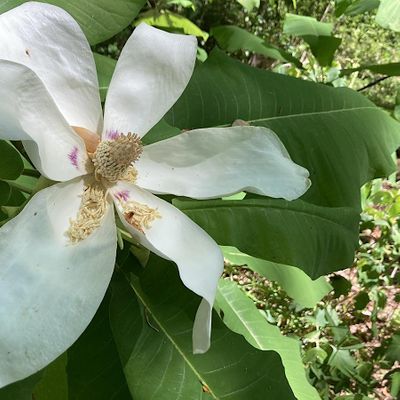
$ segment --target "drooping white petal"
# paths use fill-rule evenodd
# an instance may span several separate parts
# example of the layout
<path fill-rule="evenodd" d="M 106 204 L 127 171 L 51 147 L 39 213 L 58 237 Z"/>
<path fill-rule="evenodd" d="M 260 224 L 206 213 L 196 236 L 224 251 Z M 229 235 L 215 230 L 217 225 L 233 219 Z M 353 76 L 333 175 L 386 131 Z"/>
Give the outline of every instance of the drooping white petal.
<path fill-rule="evenodd" d="M 111 135 L 115 132 L 124 133 L 132 132 L 142 136 L 156 124 L 179 98 L 187 84 L 192 74 L 196 57 L 197 42 L 195 37 L 168 33 L 149 26 L 145 24 L 140 24 L 127 42 L 119 59 L 108 91 L 105 108 L 105 124 L 104 133 Z"/>
<path fill-rule="evenodd" d="M 65 236 L 65 232 L 69 224 L 69 218 L 75 218 L 80 202 L 80 195 L 84 189 L 81 179 L 70 182 L 55 185 L 36 194 L 20 214 L 0 229 L 0 387 L 24 378 L 41 369 L 66 350 L 82 333 L 94 315 L 105 293 L 114 268 L 116 245 L 116 237 L 113 206 L 110 204 L 101 226 L 85 240 L 77 244 L 69 244 Z"/>
<path fill-rule="evenodd" d="M 75 20 L 64 10 L 52 5 L 35 2 L 28 2 L 5 13 L 0 16 L 0 58 L 24 64 L 34 71 L 44 83 L 58 107 L 70 125 L 81 127 L 100 133 L 102 128 L 102 114 L 97 77 L 93 56 L 89 45 L 81 29 Z"/>
<path fill-rule="evenodd" d="M 85 174 L 86 168 L 87 155 L 84 143 L 80 137 L 76 135 L 59 111 L 53 100 L 37 75 L 26 66 L 9 61 L 0 60 L 0 120 L 0 139 L 23 140 L 26 149 L 32 161 L 38 170 L 50 179 L 64 181 Z"/>
<path fill-rule="evenodd" d="M 125 227 L 137 241 L 150 250 L 162 257 L 173 261 L 177 264 L 180 276 L 184 284 L 194 292 L 203 297 L 202 301 L 196 315 L 193 332 L 193 348 L 195 353 L 203 353 L 209 348 L 210 340 L 212 306 L 214 301 L 218 280 L 223 270 L 223 257 L 220 249 L 211 237 L 178 209 L 148 192 L 130 184 L 120 182 L 113 190 L 113 195 L 117 211 Z M 144 234 L 128 223 L 124 216 L 124 203 L 134 201 L 158 210 L 160 217 L 154 220 L 149 229 L 144 229 Z"/>
<path fill-rule="evenodd" d="M 169 193 L 198 199 L 217 198 L 242 191 L 246 191 L 262 195 L 290 200 L 296 199 L 306 192 L 310 184 L 308 171 L 293 162 L 283 144 L 274 132 L 267 128 L 247 126 L 236 126 L 238 127 L 201 129 L 185 132 L 171 138 L 144 147 L 143 155 L 135 165 L 138 171 L 137 185 L 157 194 Z"/>

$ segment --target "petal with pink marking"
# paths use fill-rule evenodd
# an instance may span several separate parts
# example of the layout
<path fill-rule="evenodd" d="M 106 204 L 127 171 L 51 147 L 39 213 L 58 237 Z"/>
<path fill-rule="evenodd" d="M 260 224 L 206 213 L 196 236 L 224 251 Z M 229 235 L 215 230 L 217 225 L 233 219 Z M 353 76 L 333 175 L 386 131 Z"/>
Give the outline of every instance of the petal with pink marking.
<path fill-rule="evenodd" d="M 37 193 L 18 216 L 0 228 L 0 388 L 24 378 L 40 370 L 70 347 L 85 329 L 94 315 L 107 289 L 114 267 L 116 247 L 116 232 L 112 202 L 109 206 L 101 225 L 86 239 L 76 244 L 69 244 L 65 233 L 69 226 L 69 219 L 76 216 L 80 203 L 84 185 L 81 178 L 67 183 L 58 184 Z"/>
<path fill-rule="evenodd" d="M 24 141 L 24 146 L 36 168 L 44 175 L 53 180 L 64 181 L 86 174 L 86 163 L 88 158 L 84 143 L 80 137 L 76 135 L 62 115 L 42 82 L 34 72 L 24 65 L 0 59 L 0 98 L 6 100 L 0 102 L 0 139 L 20 140 Z"/>
<path fill-rule="evenodd" d="M 94 132 L 101 132 L 103 123 L 96 69 L 92 52 L 84 34 L 76 21 L 63 9 L 52 5 L 35 2 L 28 2 L 5 13 L 0 16 L 0 59 L 9 60 L 25 65 L 35 72 L 43 82 L 63 115 L 70 125 L 86 128 Z"/>
<path fill-rule="evenodd" d="M 195 353 L 203 353 L 208 350 L 210 343 L 211 321 L 212 309 L 219 278 L 223 270 L 223 258 L 221 250 L 212 238 L 177 208 L 146 191 L 128 183 L 119 182 L 113 190 L 113 195 L 116 208 L 124 226 L 139 243 L 160 256 L 176 263 L 183 283 L 194 292 L 203 298 L 195 318 L 193 333 L 193 349 Z M 161 217 L 153 220 L 149 229 L 144 228 L 142 232 L 129 224 L 124 216 L 124 205 L 130 201 L 134 201 L 148 206 L 157 210 Z"/>

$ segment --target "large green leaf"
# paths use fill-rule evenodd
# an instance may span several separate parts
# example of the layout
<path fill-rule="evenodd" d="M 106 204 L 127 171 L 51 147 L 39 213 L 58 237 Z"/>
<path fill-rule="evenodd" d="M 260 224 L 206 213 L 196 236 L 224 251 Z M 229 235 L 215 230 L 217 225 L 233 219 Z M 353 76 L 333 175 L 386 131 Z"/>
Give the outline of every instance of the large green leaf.
<path fill-rule="evenodd" d="M 66 352 L 58 358 L 44 369 L 42 379 L 38 383 L 34 389 L 34 399 L 39 400 L 75 400 L 68 397 L 68 380 L 66 372 L 67 358 Z"/>
<path fill-rule="evenodd" d="M 22 159 L 19 153 L 12 145 L 5 141 L 0 140 L 0 179 L 6 179 L 13 180 L 19 177 L 22 172 L 24 167 Z"/>
<path fill-rule="evenodd" d="M 349 206 L 360 209 L 360 187 L 367 181 L 377 177 L 390 175 L 395 169 L 391 155 L 400 144 L 400 124 L 364 97 L 356 92 L 345 88 L 334 88 L 250 67 L 228 57 L 220 51 L 213 51 L 205 63 L 198 66 L 186 90 L 165 119 L 170 125 L 185 129 L 225 125 L 231 125 L 238 117 L 255 125 L 265 126 L 276 132 L 295 161 L 310 170 L 312 186 L 302 198 L 306 201 L 325 206 Z"/>
<path fill-rule="evenodd" d="M 34 387 L 41 378 L 43 372 L 39 372 L 35 374 L 22 380 L 9 385 L 5 387 L 0 389 L 0 400 L 32 400 L 32 392 Z"/>
<path fill-rule="evenodd" d="M 359 67 L 346 69 L 341 70 L 341 75 L 348 75 L 354 72 L 365 70 L 368 70 L 372 72 L 389 76 L 400 76 L 400 62 L 395 62 L 397 63 L 380 64 L 368 65 L 363 65 Z"/>
<path fill-rule="evenodd" d="M 385 28 L 393 30 L 400 33 L 400 0 L 381 0 L 376 17 L 376 22 Z"/>
<path fill-rule="evenodd" d="M 351 208 L 333 208 L 316 206 L 299 200 L 291 202 L 261 198 L 238 201 L 212 200 L 208 201 L 199 201 L 174 199 L 173 203 L 204 229 L 221 245 L 230 245 L 234 246 L 244 253 L 270 261 L 299 267 L 314 279 L 330 272 L 351 265 L 355 249 L 358 244 L 358 212 Z"/>
<path fill-rule="evenodd" d="M 295 396 L 299 400 L 316 400 L 320 399 L 316 389 L 311 386 L 307 379 L 300 351 L 300 344 L 298 340 L 283 336 L 277 326 L 269 324 L 265 318 L 256 307 L 253 301 L 239 288 L 235 282 L 221 279 L 219 283 L 216 301 L 216 308 L 223 312 L 223 321 L 230 329 L 237 333 L 242 334 L 251 345 L 261 350 L 272 350 L 277 352 L 281 356 L 282 362 L 285 368 L 285 373 L 289 383 Z"/>
<path fill-rule="evenodd" d="M 223 25 L 214 27 L 210 30 L 210 34 L 215 38 L 220 48 L 227 51 L 232 52 L 240 50 L 246 50 L 260 54 L 264 56 L 281 61 L 290 62 L 302 69 L 302 65 L 300 61 L 287 52 L 279 48 L 268 43 L 259 37 L 243 29 L 233 25 Z"/>
<path fill-rule="evenodd" d="M 143 270 L 131 256 L 125 259 L 121 277 L 114 287 L 110 312 L 110 317 L 112 328 L 130 390 L 135 400 L 146 400 L 153 398 L 158 400 L 215 399 L 246 400 L 250 399 L 261 400 L 266 398 L 292 400 L 294 398 L 286 380 L 279 357 L 276 353 L 260 351 L 252 347 L 240 336 L 228 330 L 215 314 L 214 318 L 211 349 L 205 355 L 192 355 L 192 326 L 199 298 L 183 287 L 174 264 L 151 255 L 149 264 Z M 205 395 L 204 390 L 210 393 Z M 134 292 L 138 298 L 133 297 Z"/>
<path fill-rule="evenodd" d="M 208 33 L 202 30 L 196 25 L 188 19 L 178 14 L 173 13 L 167 10 L 161 13 L 154 9 L 152 9 L 147 12 L 140 15 L 140 17 L 136 20 L 134 24 L 136 26 L 143 22 L 149 25 L 154 26 L 172 31 L 183 33 L 196 36 L 202 38 L 205 42 L 208 38 Z"/>
<path fill-rule="evenodd" d="M 52 4 L 63 8 L 73 16 L 81 26 L 89 41 L 93 45 L 110 38 L 128 26 L 137 15 L 146 2 L 146 0 L 115 0 L 111 1 L 107 0 L 44 0 L 41 2 Z M 0 14 L 28 1 L 30 0 L 0 0 Z"/>
<path fill-rule="evenodd" d="M 229 262 L 235 265 L 245 265 L 250 269 L 265 277 L 270 280 L 276 281 L 286 292 L 293 299 L 302 306 L 312 308 L 326 295 L 334 288 L 327 282 L 326 277 L 321 277 L 314 281 L 301 270 L 295 267 L 287 265 L 272 262 L 256 258 L 240 252 L 235 247 L 222 246 L 224 256 Z"/>
<path fill-rule="evenodd" d="M 331 23 L 321 22 L 312 17 L 296 15 L 294 14 L 287 14 L 284 23 L 284 33 L 300 37 L 304 39 L 310 46 L 312 52 L 321 66 L 326 66 L 332 63 L 334 53 L 341 43 L 341 39 L 332 36 L 333 24 Z"/>
<path fill-rule="evenodd" d="M 109 320 L 109 304 L 110 296 L 107 295 L 89 326 L 74 345 L 68 351 L 68 361 L 67 366 L 69 400 L 85 400 L 89 399 L 104 400 L 124 400 L 131 399 L 122 369 L 115 344 L 112 337 Z"/>

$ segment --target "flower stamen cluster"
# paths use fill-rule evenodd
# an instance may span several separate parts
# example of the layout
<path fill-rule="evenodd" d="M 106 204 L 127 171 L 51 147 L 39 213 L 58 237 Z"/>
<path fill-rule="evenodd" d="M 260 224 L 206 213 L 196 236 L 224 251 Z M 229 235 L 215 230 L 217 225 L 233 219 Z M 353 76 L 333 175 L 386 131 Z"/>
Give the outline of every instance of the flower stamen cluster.
<path fill-rule="evenodd" d="M 148 229 L 151 227 L 151 223 L 156 219 L 161 218 L 161 214 L 157 210 L 146 205 L 135 201 L 129 201 L 122 203 L 123 209 L 123 214 L 126 221 L 135 228 L 142 233 L 144 233 L 144 229 Z"/>
<path fill-rule="evenodd" d="M 94 154 L 92 159 L 95 170 L 94 173 L 97 180 L 105 179 L 110 182 L 117 182 L 117 181 L 125 178 L 131 164 L 139 159 L 143 149 L 140 138 L 137 134 L 128 133 L 127 135 L 121 135 L 115 140 L 110 141 L 108 140 L 100 142 Z"/>
<path fill-rule="evenodd" d="M 101 185 L 97 183 L 93 183 L 86 186 L 83 193 L 80 207 L 77 216 L 75 220 L 70 219 L 70 226 L 67 233 L 71 243 L 77 243 L 87 238 L 95 229 L 99 227 L 106 210 L 106 189 Z"/>

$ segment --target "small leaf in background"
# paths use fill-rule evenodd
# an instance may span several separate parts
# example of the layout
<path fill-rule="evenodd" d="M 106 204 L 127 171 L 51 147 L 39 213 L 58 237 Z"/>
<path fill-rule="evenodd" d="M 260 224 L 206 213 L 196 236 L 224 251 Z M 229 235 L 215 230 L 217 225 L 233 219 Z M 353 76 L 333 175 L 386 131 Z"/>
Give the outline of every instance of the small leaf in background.
<path fill-rule="evenodd" d="M 192 0 L 167 0 L 167 4 L 170 5 L 176 5 L 180 6 L 184 8 L 191 8 L 194 12 L 196 8 L 196 7 Z"/>
<path fill-rule="evenodd" d="M 390 393 L 393 397 L 397 399 L 400 394 L 400 371 L 396 371 L 390 375 Z"/>
<path fill-rule="evenodd" d="M 342 39 L 332 36 L 333 27 L 332 23 L 321 22 L 312 17 L 302 16 L 288 13 L 285 18 L 283 30 L 286 34 L 297 36 L 303 38 L 309 45 L 313 54 L 321 66 L 328 66 L 332 64 L 334 54 L 341 42 Z"/>
<path fill-rule="evenodd" d="M 356 310 L 361 310 L 365 308 L 369 302 L 370 300 L 370 298 L 367 292 L 363 291 L 360 291 L 354 299 L 354 305 Z"/>
<path fill-rule="evenodd" d="M 275 263 L 256 258 L 240 252 L 236 248 L 232 247 L 222 246 L 224 258 L 234 265 L 245 265 L 253 271 L 270 280 L 276 281 L 286 292 L 293 299 L 302 306 L 312 308 L 326 295 L 333 289 L 327 281 L 325 277 L 321 277 L 314 281 L 300 269 L 293 266 Z"/>
<path fill-rule="evenodd" d="M 335 5 L 335 15 L 338 17 L 343 14 L 351 16 L 355 16 L 363 13 L 371 11 L 375 9 L 379 6 L 380 2 L 379 0 L 336 0 Z"/>
<path fill-rule="evenodd" d="M 248 12 L 254 11 L 252 10 L 256 8 L 258 9 L 260 5 L 260 0 L 237 0 L 239 4 L 240 3 Z"/>
<path fill-rule="evenodd" d="M 208 33 L 202 30 L 192 22 L 188 19 L 178 14 L 175 14 L 169 11 L 165 10 L 161 13 L 160 13 L 155 10 L 151 10 L 147 12 L 142 14 L 141 14 L 134 24 L 136 26 L 142 23 L 146 23 L 149 25 L 157 27 L 166 29 L 170 31 L 184 33 L 189 35 L 193 35 L 202 38 L 205 42 L 208 38 Z"/>
<path fill-rule="evenodd" d="M 381 0 L 376 17 L 376 22 L 382 26 L 382 27 L 390 29 L 397 32 L 400 32 L 400 0 Z"/>
<path fill-rule="evenodd" d="M 117 62 L 113 59 L 109 57 L 96 53 L 94 53 L 94 57 L 96 65 L 97 72 L 98 78 L 101 101 L 104 102 L 106 98 L 107 91 Z"/>
<path fill-rule="evenodd" d="M 97 44 L 110 38 L 128 26 L 138 14 L 140 10 L 145 4 L 147 0 L 112 0 L 114 1 L 105 0 L 43 0 L 43 2 L 55 5 L 64 9 L 72 15 L 80 25 L 89 41 L 91 45 Z M 26 0 L 0 0 L 0 14 L 5 12 L 21 4 L 26 2 Z"/>
<path fill-rule="evenodd" d="M 223 25 L 221 26 L 213 27 L 210 31 L 210 33 L 218 43 L 219 47 L 226 51 L 233 52 L 240 50 L 246 50 L 274 59 L 281 61 L 290 62 L 302 69 L 302 65 L 300 61 L 287 52 L 279 48 L 268 43 L 259 37 L 239 27 L 231 25 Z"/>
<path fill-rule="evenodd" d="M 235 282 L 221 279 L 219 283 L 216 299 L 215 307 L 219 312 L 223 311 L 223 321 L 231 330 L 244 336 L 251 345 L 261 350 L 275 350 L 280 356 L 285 369 L 285 373 L 292 390 L 297 399 L 306 400 L 319 400 L 318 393 L 307 380 L 300 352 L 300 344 L 298 340 L 283 336 L 278 327 L 269 324 L 265 318 L 256 307 L 254 303 L 239 287 Z"/>
<path fill-rule="evenodd" d="M 181 282 L 175 265 L 152 254 L 146 268 L 142 268 L 131 254 L 124 260 L 119 262 L 120 272 L 113 284 L 110 318 L 113 334 L 132 396 L 136 400 L 147 400 L 151 398 L 159 400 L 186 399 L 194 400 L 219 399 L 244 400 L 265 398 L 291 400 L 295 399 L 286 379 L 280 358 L 275 352 L 258 350 L 251 346 L 242 336 L 230 331 L 214 313 L 210 350 L 206 354 L 194 355 L 192 351 L 192 324 L 200 298 L 185 288 Z"/>
<path fill-rule="evenodd" d="M 23 171 L 24 165 L 21 157 L 19 153 L 12 145 L 5 141 L 0 140 L 0 179 L 4 179 L 11 180 L 17 179 Z"/>
<path fill-rule="evenodd" d="M 397 63 L 380 64 L 370 65 L 363 65 L 359 67 L 353 68 L 344 69 L 340 71 L 341 76 L 342 75 L 348 75 L 354 72 L 366 70 L 368 70 L 375 73 L 390 76 L 400 76 L 400 62 L 395 62 Z"/>
<path fill-rule="evenodd" d="M 346 295 L 350 291 L 352 286 L 350 281 L 347 280 L 347 279 L 340 275 L 333 275 L 330 279 L 330 283 L 332 286 L 334 290 L 335 297 L 338 297 L 342 295 Z"/>
<path fill-rule="evenodd" d="M 400 332 L 399 334 L 395 334 L 391 339 L 390 343 L 386 352 L 386 358 L 394 362 L 399 361 L 400 361 Z"/>

